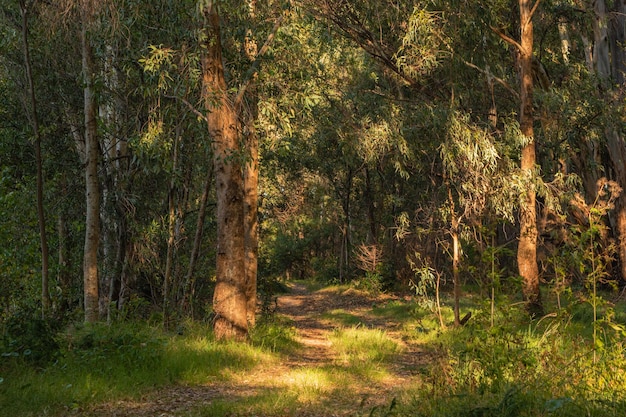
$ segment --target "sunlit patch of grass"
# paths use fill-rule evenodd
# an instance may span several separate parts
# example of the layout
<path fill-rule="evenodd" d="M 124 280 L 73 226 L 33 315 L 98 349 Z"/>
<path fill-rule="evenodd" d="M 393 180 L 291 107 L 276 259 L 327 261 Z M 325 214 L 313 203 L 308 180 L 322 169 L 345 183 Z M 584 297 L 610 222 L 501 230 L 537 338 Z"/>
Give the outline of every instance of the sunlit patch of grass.
<path fill-rule="evenodd" d="M 250 331 L 250 338 L 253 346 L 259 347 L 263 350 L 275 353 L 288 354 L 295 352 L 300 347 L 300 343 L 296 339 L 296 331 L 287 320 L 277 315 L 270 318 L 259 323 Z"/>
<path fill-rule="evenodd" d="M 171 341 L 165 350 L 161 366 L 165 368 L 174 382 L 192 384 L 200 384 L 209 381 L 229 379 L 231 374 L 250 369 L 261 363 L 268 363 L 272 360 L 270 355 L 246 344 L 228 342 L 220 343 L 216 342 L 209 337 L 200 337 L 196 336 Z"/>
<path fill-rule="evenodd" d="M 361 382 L 347 371 L 331 366 L 314 368 L 303 368 L 293 369 L 266 386 L 258 387 L 256 391 L 245 395 L 214 400 L 211 404 L 202 406 L 187 415 L 202 417 L 209 416 L 263 416 L 267 417 L 301 415 L 333 415 L 337 412 L 344 414 L 347 409 L 356 408 L 358 401 L 353 390 Z M 342 408 L 335 408 L 339 402 Z"/>
<path fill-rule="evenodd" d="M 328 371 L 320 368 L 301 368 L 291 372 L 285 380 L 288 390 L 296 394 L 299 402 L 308 403 L 316 401 L 320 398 L 330 393 L 336 387 L 336 383 L 330 375 Z"/>
<path fill-rule="evenodd" d="M 322 317 L 320 318 L 330 320 L 336 322 L 340 325 L 345 326 L 354 326 L 362 324 L 362 320 L 360 317 L 350 313 L 342 309 L 336 309 L 326 312 L 320 316 Z"/>
<path fill-rule="evenodd" d="M 353 327 L 336 330 L 330 337 L 333 348 L 337 353 L 340 364 L 347 367 L 352 371 L 375 377 L 382 377 L 385 373 L 383 365 L 393 359 L 393 357 L 401 351 L 401 347 L 382 330 L 355 326 Z"/>
<path fill-rule="evenodd" d="M 304 405 L 298 401 L 298 397 L 296 393 L 283 390 L 271 389 L 264 389 L 259 393 L 244 397 L 240 397 L 221 399 L 216 400 L 207 405 L 202 406 L 192 411 L 188 415 L 191 417 L 238 417 L 259 416 L 272 417 L 296 415 L 298 411 L 302 409 Z"/>
<path fill-rule="evenodd" d="M 317 292 L 324 293 L 335 293 L 342 294 L 346 292 L 347 291 L 352 290 L 352 287 L 348 284 L 333 284 L 335 285 L 331 285 L 325 286 L 317 291 Z"/>
<path fill-rule="evenodd" d="M 0 364 L 0 415 L 22 416 L 67 415 L 71 410 L 121 399 L 135 399 L 154 389 L 171 384 L 203 384 L 231 379 L 234 373 L 246 372 L 259 365 L 271 366 L 276 358 L 272 354 L 247 344 L 214 342 L 209 328 L 188 329 L 183 336 L 164 334 L 161 330 L 149 328 L 143 324 L 119 324 L 115 327 L 103 325 L 93 326 L 69 333 L 64 336 L 62 353 L 57 362 L 44 369 L 36 369 L 20 362 L 3 360 Z"/>

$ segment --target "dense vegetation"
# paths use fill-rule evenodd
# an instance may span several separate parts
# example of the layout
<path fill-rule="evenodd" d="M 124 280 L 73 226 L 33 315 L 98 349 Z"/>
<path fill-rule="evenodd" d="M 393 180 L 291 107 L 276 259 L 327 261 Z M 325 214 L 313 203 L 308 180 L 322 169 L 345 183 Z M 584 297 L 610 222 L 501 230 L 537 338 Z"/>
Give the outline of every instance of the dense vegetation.
<path fill-rule="evenodd" d="M 0 5 L 0 403 L 14 414 L 37 415 L 123 397 L 132 387 L 135 395 L 170 384 L 193 384 L 270 364 L 291 348 L 289 325 L 272 316 L 275 293 L 293 280 L 313 280 L 324 285 L 343 284 L 372 293 L 409 293 L 414 298 L 397 307 L 409 328 L 427 330 L 404 334 L 438 353 L 418 384 L 379 412 L 443 415 L 618 415 L 625 410 L 624 347 L 626 319 L 620 305 L 626 272 L 626 112 L 624 94 L 626 11 L 623 0 L 519 2 L 495 0 L 445 1 L 298 0 L 269 2 L 108 0 L 14 0 Z M 379 363 L 390 362 L 397 352 L 382 342 Z M 218 342 L 214 339 L 250 339 L 250 346 Z M 97 365 L 110 382 L 86 372 Z"/>

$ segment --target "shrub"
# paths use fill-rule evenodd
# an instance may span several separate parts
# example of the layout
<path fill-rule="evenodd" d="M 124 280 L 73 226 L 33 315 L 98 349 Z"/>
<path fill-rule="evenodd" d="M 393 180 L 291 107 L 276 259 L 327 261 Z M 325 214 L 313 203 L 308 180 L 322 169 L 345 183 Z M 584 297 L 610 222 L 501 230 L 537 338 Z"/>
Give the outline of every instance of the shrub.
<path fill-rule="evenodd" d="M 10 317 L 5 323 L 2 341 L 2 356 L 6 358 L 20 358 L 28 363 L 38 366 L 44 366 L 53 360 L 59 354 L 59 345 L 55 338 L 57 323 L 48 319 L 43 319 L 36 313 L 32 311 L 21 310 Z"/>

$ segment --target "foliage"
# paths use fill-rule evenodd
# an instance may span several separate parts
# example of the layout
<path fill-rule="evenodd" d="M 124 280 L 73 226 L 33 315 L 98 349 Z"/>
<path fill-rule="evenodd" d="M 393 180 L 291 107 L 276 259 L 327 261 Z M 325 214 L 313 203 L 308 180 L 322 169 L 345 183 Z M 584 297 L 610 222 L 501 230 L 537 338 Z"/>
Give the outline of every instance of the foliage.
<path fill-rule="evenodd" d="M 441 20 L 441 16 L 436 13 L 426 10 L 416 6 L 408 19 L 406 32 L 402 39 L 402 44 L 396 54 L 397 65 L 403 71 L 412 78 L 417 79 L 424 75 L 427 75 L 435 69 L 445 54 L 443 49 L 447 40 L 442 27 Z"/>
<path fill-rule="evenodd" d="M 165 334 L 162 330 L 149 327 L 143 323 L 132 322 L 110 326 L 102 324 L 76 326 L 55 335 L 60 351 L 54 363 L 48 363 L 43 370 L 36 369 L 22 361 L 8 361 L 3 357 L 0 363 L 0 409 L 15 416 L 40 415 L 45 412 L 54 415 L 66 415 L 68 411 L 75 412 L 91 408 L 112 399 L 138 398 L 156 388 L 172 384 L 197 384 L 216 379 L 228 380 L 231 372 L 240 372 L 261 363 L 270 364 L 272 359 L 261 350 L 244 344 L 240 345 L 215 342 L 210 335 L 211 331 L 206 325 L 189 323 L 181 330 L 181 334 Z"/>
<path fill-rule="evenodd" d="M 45 367 L 59 355 L 60 351 L 60 346 L 56 339 L 56 334 L 58 322 L 48 319 L 42 319 L 40 311 L 21 310 L 16 312 L 4 322 L 0 349 L 2 349 L 2 361 L 14 360 L 18 363 L 22 362 L 40 367 Z"/>

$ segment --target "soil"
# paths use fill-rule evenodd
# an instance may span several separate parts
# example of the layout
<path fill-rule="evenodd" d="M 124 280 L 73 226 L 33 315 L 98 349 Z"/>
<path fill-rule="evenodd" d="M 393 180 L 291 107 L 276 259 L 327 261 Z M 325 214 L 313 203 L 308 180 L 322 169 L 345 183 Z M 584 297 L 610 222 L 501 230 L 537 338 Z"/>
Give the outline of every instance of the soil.
<path fill-rule="evenodd" d="M 371 314 L 373 305 L 381 305 L 398 298 L 384 294 L 373 297 L 354 290 L 331 290 L 309 291 L 302 283 L 291 284 L 289 293 L 279 296 L 276 301 L 276 314 L 283 316 L 293 324 L 300 347 L 271 368 L 263 367 L 246 373 L 244 377 L 235 377 L 229 382 L 212 383 L 204 386 L 170 386 L 148 394 L 143 398 L 131 401 L 127 400 L 99 405 L 97 408 L 77 413 L 85 417 L 179 417 L 187 415 L 189 411 L 221 399 L 233 401 L 258 394 L 261 390 L 279 386 L 279 381 L 296 368 L 315 369 L 332 366 L 337 360 L 329 336 L 335 329 L 343 327 L 335 321 L 324 318 L 324 313 L 338 311 L 357 317 L 362 326 L 382 329 L 402 347 L 401 353 L 388 368 L 389 376 L 375 383 L 363 383 L 356 386 L 352 401 L 348 404 L 339 400 L 340 404 L 322 413 L 303 410 L 296 414 L 301 417 L 324 415 L 331 416 L 342 416 L 355 415 L 359 409 L 367 415 L 367 409 L 379 405 L 389 404 L 401 389 L 411 382 L 412 378 L 435 360 L 432 351 L 425 351 L 421 346 L 403 338 L 398 323 Z"/>

